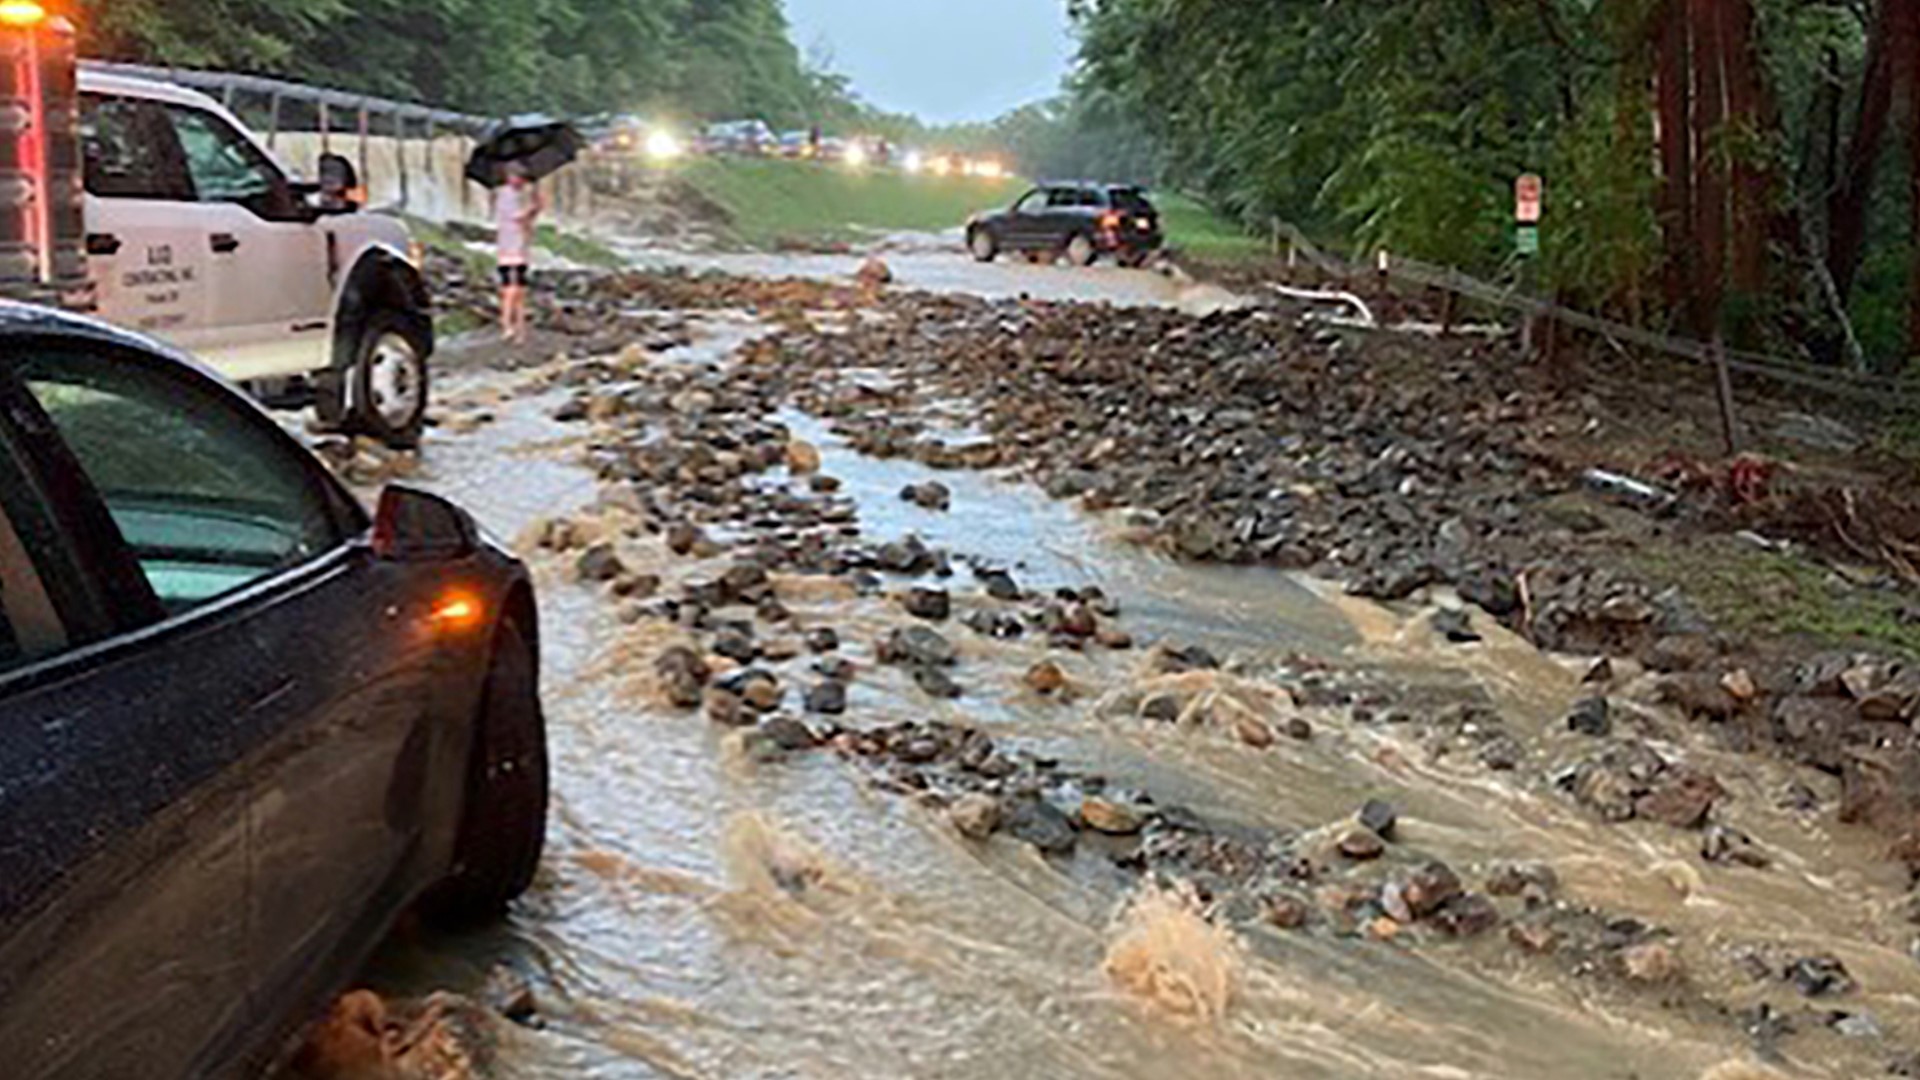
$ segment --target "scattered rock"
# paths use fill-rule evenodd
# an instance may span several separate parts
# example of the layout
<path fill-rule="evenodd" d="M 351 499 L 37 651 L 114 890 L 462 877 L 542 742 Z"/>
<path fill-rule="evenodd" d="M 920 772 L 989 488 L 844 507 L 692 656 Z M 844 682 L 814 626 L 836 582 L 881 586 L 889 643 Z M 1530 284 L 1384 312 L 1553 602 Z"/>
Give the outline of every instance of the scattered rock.
<path fill-rule="evenodd" d="M 587 549 L 577 560 L 576 567 L 578 579 L 584 582 L 597 583 L 609 582 L 620 576 L 625 570 L 624 564 L 611 544 L 599 544 Z"/>
<path fill-rule="evenodd" d="M 1303 742 L 1311 740 L 1313 733 L 1313 726 L 1304 717 L 1294 716 L 1285 720 L 1282 726 L 1283 731 L 1290 739 Z"/>
<path fill-rule="evenodd" d="M 1052 661 L 1042 661 L 1030 667 L 1024 678 L 1025 685 L 1031 690 L 1041 695 L 1052 695 L 1066 689 L 1069 684 L 1068 676 L 1058 664 Z"/>
<path fill-rule="evenodd" d="M 1483 896 L 1469 893 L 1457 897 L 1444 905 L 1431 916 L 1433 924 L 1444 932 L 1457 937 L 1471 937 L 1483 934 L 1498 926 L 1501 920 L 1499 911 L 1490 900 Z"/>
<path fill-rule="evenodd" d="M 916 617 L 933 621 L 944 621 L 951 615 L 950 595 L 944 590 L 931 588 L 914 587 L 905 596 L 904 605 L 907 612 Z"/>
<path fill-rule="evenodd" d="M 807 648 L 817 654 L 832 653 L 840 648 L 840 639 L 837 631 L 830 627 L 821 627 L 808 631 L 805 638 Z"/>
<path fill-rule="evenodd" d="M 1465 893 L 1463 884 L 1453 870 L 1445 864 L 1435 861 L 1425 865 L 1411 875 L 1401 889 L 1407 907 L 1415 918 L 1426 918 Z"/>
<path fill-rule="evenodd" d="M 1337 845 L 1340 853 L 1349 859 L 1356 861 L 1369 861 L 1377 859 L 1384 855 L 1386 848 L 1384 842 L 1378 834 L 1369 829 L 1362 827 L 1353 829 L 1344 834 Z"/>
<path fill-rule="evenodd" d="M 920 484 L 909 484 L 899 493 L 902 500 L 932 511 L 945 511 L 949 509 L 951 501 L 951 492 L 945 485 L 938 482 L 929 482 Z"/>
<path fill-rule="evenodd" d="M 984 840 L 992 834 L 1001 822 L 1001 806 L 998 800 L 991 795 L 975 792 L 961 796 L 948 810 L 949 820 L 958 832 L 969 839 Z"/>
<path fill-rule="evenodd" d="M 1622 969 L 1630 980 L 1647 984 L 1661 984 L 1676 981 L 1683 972 L 1682 964 L 1674 950 L 1666 943 L 1656 941 L 1633 945 L 1618 953 Z"/>
<path fill-rule="evenodd" d="M 810 728 L 798 720 L 785 716 L 772 716 L 761 722 L 760 729 L 777 747 L 789 752 L 798 752 L 811 749 L 818 745 L 818 739 Z"/>
<path fill-rule="evenodd" d="M 1703 825 L 1717 800 L 1725 794 L 1724 788 L 1711 776 L 1686 766 L 1676 766 L 1663 776 L 1650 793 L 1639 798 L 1635 804 L 1635 812 L 1641 817 L 1663 822 L 1676 828 L 1689 829 Z"/>
<path fill-rule="evenodd" d="M 733 692 L 715 688 L 706 693 L 706 715 L 711 722 L 725 726 L 736 727 L 749 725 L 751 721 L 746 714 L 745 707 L 741 697 Z"/>
<path fill-rule="evenodd" d="M 1433 630 L 1449 642 L 1457 644 L 1475 643 L 1482 640 L 1482 636 L 1472 628 L 1470 615 L 1465 610 L 1454 608 L 1444 608 L 1434 613 L 1429 621 Z"/>
<path fill-rule="evenodd" d="M 1397 809 L 1391 804 L 1381 799 L 1369 799 L 1362 807 L 1356 816 L 1358 823 L 1384 840 L 1392 840 L 1397 829 L 1398 814 Z"/>
<path fill-rule="evenodd" d="M 955 663 L 957 654 L 951 642 L 930 628 L 915 626 L 896 630 L 882 643 L 879 652 L 881 663 L 926 666 L 949 666 Z"/>
<path fill-rule="evenodd" d="M 1792 984 L 1803 996 L 1812 997 L 1843 996 L 1857 990 L 1857 984 L 1841 961 L 1832 955 L 1824 954 L 1798 958 L 1792 961 L 1783 972 L 1783 978 Z"/>
<path fill-rule="evenodd" d="M 1017 601 L 1022 598 L 1022 592 L 1011 574 L 1002 570 L 987 570 L 977 574 L 989 597 L 1002 601 Z"/>
<path fill-rule="evenodd" d="M 1032 844 L 1045 854 L 1063 855 L 1071 852 L 1077 843 L 1077 834 L 1071 818 L 1043 798 L 1025 797 L 1016 800 L 1004 809 L 1003 824 L 1005 831 L 1017 838 Z"/>
<path fill-rule="evenodd" d="M 1566 719 L 1567 728 L 1574 733 L 1600 738 L 1610 735 L 1612 731 L 1609 701 L 1604 697 L 1591 697 L 1576 703 Z"/>
<path fill-rule="evenodd" d="M 921 667 L 914 670 L 913 675 L 916 685 L 925 693 L 932 697 L 940 699 L 956 699 L 962 696 L 962 688 L 939 667 Z"/>
<path fill-rule="evenodd" d="M 788 442 L 785 451 L 785 460 L 789 471 L 795 475 L 809 475 L 819 471 L 822 465 L 822 459 L 819 450 L 810 443 L 797 439 Z"/>
<path fill-rule="evenodd" d="M 1275 739 L 1273 731 L 1265 722 L 1249 715 L 1239 715 L 1233 720 L 1236 734 L 1242 742 L 1251 747 L 1264 749 L 1274 745 Z"/>
<path fill-rule="evenodd" d="M 481 995 L 482 999 L 499 1015 L 513 1022 L 529 1026 L 535 1019 L 538 1011 L 537 997 L 530 981 L 516 970 L 504 964 L 496 964 L 489 970 Z"/>
<path fill-rule="evenodd" d="M 1311 917 L 1311 907 L 1304 901 L 1292 895 L 1282 894 L 1268 898 L 1266 911 L 1267 919 L 1272 925 L 1285 930 L 1295 930 L 1304 927 Z"/>
<path fill-rule="evenodd" d="M 1146 816 L 1137 806 L 1096 796 L 1089 796 L 1082 801 L 1080 808 L 1080 819 L 1087 828 L 1110 835 L 1130 835 L 1138 832 L 1145 826 Z"/>
<path fill-rule="evenodd" d="M 1582 682 L 1587 685 L 1610 683 L 1614 677 L 1614 666 L 1610 658 L 1602 657 L 1593 663 L 1583 677 Z"/>
<path fill-rule="evenodd" d="M 772 676 L 762 673 L 763 677 L 747 680 L 741 695 L 743 701 L 751 708 L 762 713 L 768 713 L 778 709 L 784 697 L 784 692 L 777 681 Z"/>
<path fill-rule="evenodd" d="M 847 708 L 848 686 L 839 680 L 827 679 L 811 687 L 806 694 L 804 704 L 807 712 L 822 715 L 843 715 Z"/>

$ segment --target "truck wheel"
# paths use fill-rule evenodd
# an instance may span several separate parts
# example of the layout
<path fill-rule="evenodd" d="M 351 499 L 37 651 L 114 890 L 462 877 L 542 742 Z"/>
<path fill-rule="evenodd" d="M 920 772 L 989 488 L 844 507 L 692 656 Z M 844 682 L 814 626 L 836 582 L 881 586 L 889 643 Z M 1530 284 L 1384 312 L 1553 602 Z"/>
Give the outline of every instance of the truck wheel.
<path fill-rule="evenodd" d="M 1066 248 L 1067 259 L 1073 266 L 1086 267 L 1093 265 L 1098 256 L 1098 249 L 1091 238 L 1082 233 L 1073 236 L 1069 241 Z"/>
<path fill-rule="evenodd" d="M 518 626 L 510 619 L 499 626 L 470 753 L 463 809 L 451 869 L 425 901 L 431 916 L 449 924 L 494 918 L 531 885 L 543 850 L 549 787 L 545 724 L 538 693 L 538 679 L 533 649 Z"/>
<path fill-rule="evenodd" d="M 969 249 L 976 261 L 983 263 L 993 263 L 999 252 L 998 241 L 987 228 L 978 228 L 970 235 L 968 243 Z"/>
<path fill-rule="evenodd" d="M 411 449 L 418 446 L 424 426 L 429 390 L 428 356 L 430 336 L 423 317 L 415 313 L 387 309 L 375 311 L 363 326 L 357 345 L 353 364 L 346 376 L 352 381 L 352 410 L 346 425 L 356 433 L 369 435 L 396 449 Z"/>

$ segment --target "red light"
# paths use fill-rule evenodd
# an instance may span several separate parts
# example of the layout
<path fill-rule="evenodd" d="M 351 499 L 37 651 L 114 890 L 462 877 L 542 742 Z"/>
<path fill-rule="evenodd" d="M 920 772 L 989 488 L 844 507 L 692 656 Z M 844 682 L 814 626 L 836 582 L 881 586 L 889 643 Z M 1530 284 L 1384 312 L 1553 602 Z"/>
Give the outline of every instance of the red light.
<path fill-rule="evenodd" d="M 1101 217 L 1100 222 L 1102 228 L 1111 231 L 1117 231 L 1121 224 L 1122 219 L 1120 214 L 1113 212 L 1108 212 Z"/>
<path fill-rule="evenodd" d="M 20 28 L 39 25 L 46 17 L 46 12 L 42 5 L 34 0 L 0 0 L 0 24 Z"/>

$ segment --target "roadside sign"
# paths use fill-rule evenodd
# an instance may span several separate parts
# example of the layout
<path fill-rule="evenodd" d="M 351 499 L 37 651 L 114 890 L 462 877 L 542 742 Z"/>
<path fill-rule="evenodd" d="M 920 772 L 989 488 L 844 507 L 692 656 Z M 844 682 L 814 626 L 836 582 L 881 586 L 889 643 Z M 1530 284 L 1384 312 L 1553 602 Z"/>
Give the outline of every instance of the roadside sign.
<path fill-rule="evenodd" d="M 1535 256 L 1539 254 L 1540 248 L 1539 230 L 1537 225 L 1523 224 L 1518 227 L 1516 235 L 1516 248 L 1519 255 L 1526 256 Z"/>
<path fill-rule="evenodd" d="M 1525 174 L 1518 178 L 1515 184 L 1515 220 L 1523 226 L 1539 224 L 1542 213 L 1543 181 L 1537 174 Z"/>

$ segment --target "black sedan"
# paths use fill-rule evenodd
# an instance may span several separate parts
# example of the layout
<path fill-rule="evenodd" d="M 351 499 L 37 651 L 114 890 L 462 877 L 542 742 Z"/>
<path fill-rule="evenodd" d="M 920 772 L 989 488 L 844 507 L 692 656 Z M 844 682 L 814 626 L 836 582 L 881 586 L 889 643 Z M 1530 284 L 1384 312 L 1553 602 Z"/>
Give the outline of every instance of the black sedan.
<path fill-rule="evenodd" d="M 538 693 L 535 601 L 525 568 L 482 537 L 466 513 L 422 491 L 387 489 L 372 520 L 311 454 L 230 386 L 153 344 L 92 322 L 19 305 L 0 305 L 0 1062 L 7 1078 L 223 1077 L 258 1074 L 342 985 L 406 907 L 461 920 L 495 914 L 530 884 L 542 848 L 547 792 L 545 734 Z"/>
<path fill-rule="evenodd" d="M 981 262 L 991 262 L 1003 251 L 1066 258 L 1072 265 L 1089 266 L 1104 254 L 1127 266 L 1143 265 L 1163 244 L 1159 213 L 1141 189 L 1130 185 L 1048 184 L 1028 192 L 1008 210 L 974 216 L 967 224 L 967 249 Z"/>

